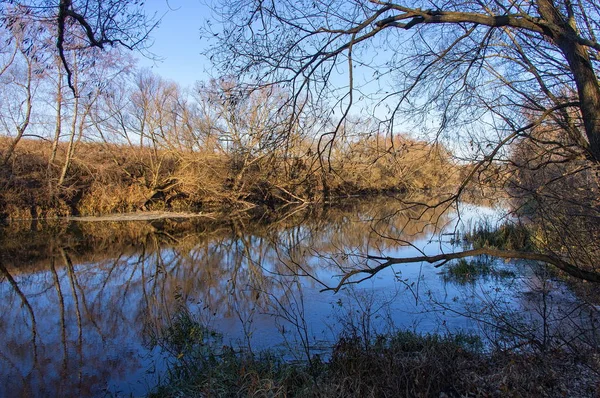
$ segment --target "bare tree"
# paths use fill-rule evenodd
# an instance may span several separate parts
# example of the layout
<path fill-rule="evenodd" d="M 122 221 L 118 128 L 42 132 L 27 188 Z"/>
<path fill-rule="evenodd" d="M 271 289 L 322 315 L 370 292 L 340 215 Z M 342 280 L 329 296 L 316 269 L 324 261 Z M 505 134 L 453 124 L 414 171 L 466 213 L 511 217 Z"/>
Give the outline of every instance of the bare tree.
<path fill-rule="evenodd" d="M 205 26 L 205 35 L 216 43 L 207 54 L 224 73 L 236 75 L 247 84 L 287 86 L 293 93 L 292 104 L 304 106 L 306 100 L 328 105 L 333 128 L 321 135 L 319 152 L 331 154 L 333 142 L 352 112 L 368 107 L 390 134 L 398 133 L 398 125 L 409 126 L 431 139 L 452 142 L 457 154 L 471 162 L 471 168 L 451 199 L 456 199 L 491 166 L 510 162 L 511 144 L 533 139 L 536 127 L 550 128 L 575 147 L 570 156 L 559 161 L 588 161 L 596 165 L 600 160 L 600 84 L 597 77 L 600 64 L 600 7 L 597 2 L 588 0 L 458 1 L 449 2 L 409 0 L 403 1 L 355 0 L 279 1 L 275 2 L 223 0 L 213 9 L 219 21 Z M 566 252 L 546 252 L 543 260 L 583 279 L 599 280 L 594 267 L 588 275 L 579 272 L 581 264 Z M 392 263 L 406 263 L 407 259 L 369 258 L 370 262 L 362 272 L 369 274 Z M 528 252 L 494 253 L 499 256 L 531 258 Z M 433 258 L 421 257 L 408 260 L 443 262 L 455 255 Z M 565 140 L 546 139 L 546 145 L 559 144 Z"/>
<path fill-rule="evenodd" d="M 111 87 L 99 103 L 99 111 L 94 115 L 96 128 L 100 139 L 106 143 L 106 151 L 111 154 L 114 161 L 133 183 L 142 186 L 146 196 L 139 206 L 148 208 L 158 197 L 168 203 L 175 198 L 187 195 L 188 188 L 185 195 L 181 192 L 184 185 L 192 185 L 189 178 L 182 176 L 196 169 L 195 163 L 198 159 L 194 154 L 204 144 L 197 130 L 198 118 L 195 105 L 187 96 L 184 90 L 174 82 L 161 78 L 147 70 L 141 70 L 133 77 L 133 81 L 125 80 L 119 85 Z"/>
<path fill-rule="evenodd" d="M 577 108 L 588 141 L 590 156 L 600 160 L 600 127 L 597 116 L 600 112 L 600 89 L 596 73 L 600 45 L 597 41 L 599 6 L 591 1 L 555 3 L 547 0 L 512 2 L 446 2 L 440 3 L 361 1 L 341 2 L 333 0 L 309 2 L 301 7 L 290 1 L 273 3 L 232 1 L 223 1 L 223 6 L 217 10 L 222 18 L 221 30 L 210 30 L 217 42 L 211 55 L 216 64 L 231 74 L 241 74 L 261 83 L 286 82 L 299 94 L 307 90 L 332 89 L 334 69 L 345 68 L 348 79 L 345 105 L 354 103 L 362 85 L 354 80 L 351 72 L 357 65 L 366 66 L 378 81 L 382 75 L 393 74 L 398 81 L 380 94 L 391 107 L 390 119 L 403 110 L 437 112 L 442 127 L 473 122 L 472 111 L 497 117 L 513 131 L 520 127 L 514 123 L 524 120 L 523 110 L 539 114 L 565 108 Z M 516 121 L 511 117 L 522 114 Z"/>
<path fill-rule="evenodd" d="M 143 1 L 136 0 L 3 0 L 0 3 L 0 24 L 10 27 L 18 23 L 24 18 L 30 21 L 43 22 L 50 26 L 56 28 L 52 35 L 56 37 L 56 49 L 65 69 L 68 85 L 74 91 L 72 67 L 66 56 L 66 47 L 74 38 L 85 41 L 85 46 L 103 49 L 107 47 L 120 46 L 130 49 L 146 50 L 150 32 L 159 24 L 156 17 L 147 15 L 143 10 Z M 33 35 L 30 40 L 36 40 Z"/>
<path fill-rule="evenodd" d="M 271 176 L 265 180 L 297 200 L 302 200 L 278 184 L 275 177 L 277 160 L 282 160 L 284 152 L 280 150 L 294 134 L 294 125 L 289 123 L 289 114 L 285 108 L 286 94 L 275 87 L 254 91 L 245 91 L 232 79 L 212 80 L 206 84 L 198 84 L 196 88 L 198 101 L 202 110 L 202 118 L 208 122 L 209 134 L 217 139 L 219 152 L 227 159 L 231 173 L 229 186 L 237 201 L 246 201 L 256 189 L 262 179 L 264 183 L 265 176 Z"/>
<path fill-rule="evenodd" d="M 32 29 L 22 23 L 4 31 L 6 43 L 12 48 L 7 53 L 0 71 L 1 84 L 0 93 L 2 100 L 0 123 L 3 129 L 3 133 L 13 138 L 0 161 L 0 166 L 5 166 L 12 156 L 19 141 L 23 138 L 31 123 L 34 104 L 34 97 L 41 80 L 41 65 L 42 52 L 38 46 L 30 41 L 28 37 Z"/>

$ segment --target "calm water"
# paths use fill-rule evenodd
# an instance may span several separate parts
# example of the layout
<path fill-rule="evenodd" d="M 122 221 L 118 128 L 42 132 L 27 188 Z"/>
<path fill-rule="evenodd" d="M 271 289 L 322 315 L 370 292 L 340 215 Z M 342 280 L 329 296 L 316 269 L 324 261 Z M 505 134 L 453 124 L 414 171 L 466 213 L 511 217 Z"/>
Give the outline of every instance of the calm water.
<path fill-rule="evenodd" d="M 470 331 L 481 334 L 500 333 L 488 325 L 491 315 L 513 311 L 520 316 L 506 320 L 505 330 L 522 321 L 524 330 L 539 338 L 538 322 L 549 309 L 566 306 L 587 311 L 566 288 L 524 264 L 494 263 L 495 270 L 511 271 L 510 277 L 499 277 L 495 274 L 466 283 L 449 280 L 442 270 L 426 263 L 394 266 L 359 284 L 342 289 L 336 294 L 322 289 L 336 285 L 343 271 L 377 264 L 364 258 L 365 252 L 372 255 L 411 256 L 461 250 L 452 243 L 452 233 L 466 229 L 483 220 L 494 223 L 498 216 L 490 209 L 466 206 L 445 216 L 418 208 L 405 209 L 396 199 L 376 199 L 325 209 L 300 209 L 267 219 L 251 220 L 237 216 L 225 221 L 195 219 L 128 222 L 96 222 L 44 225 L 25 223 L 0 230 L 0 332 L 0 396 L 142 396 L 158 383 L 172 357 L 149 345 L 150 337 L 164 329 L 182 305 L 198 319 L 223 334 L 224 343 L 256 350 L 267 348 L 282 349 L 287 357 L 301 359 L 307 342 L 314 353 L 335 339 L 341 329 L 353 328 L 366 335 L 398 326 L 423 332 Z M 536 292 L 549 292 L 542 307 Z"/>

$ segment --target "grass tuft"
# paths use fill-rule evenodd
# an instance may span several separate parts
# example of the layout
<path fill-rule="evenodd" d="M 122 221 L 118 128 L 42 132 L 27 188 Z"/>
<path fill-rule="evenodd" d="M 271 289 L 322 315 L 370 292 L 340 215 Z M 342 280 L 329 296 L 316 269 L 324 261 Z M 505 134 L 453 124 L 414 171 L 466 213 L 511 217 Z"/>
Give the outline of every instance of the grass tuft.
<path fill-rule="evenodd" d="M 595 396 L 600 378 L 582 363 L 592 358 L 575 361 L 572 355 L 560 351 L 541 354 L 533 352 L 486 352 L 479 336 L 459 333 L 450 335 L 420 334 L 406 330 L 379 336 L 369 341 L 360 336 L 343 333 L 334 346 L 326 361 L 317 356 L 306 362 L 288 362 L 279 354 L 269 351 L 253 353 L 222 344 L 220 336 L 205 327 L 183 308 L 163 331 L 153 336 L 152 343 L 173 354 L 173 363 L 164 382 L 151 393 L 151 397 L 382 397 L 389 396 L 422 397 L 458 396 L 489 397 L 501 396 L 514 397 L 567 396 L 574 392 L 581 396 Z"/>
<path fill-rule="evenodd" d="M 460 259 L 448 265 L 441 274 L 445 282 L 453 282 L 461 284 L 472 283 L 479 279 L 486 278 L 508 278 L 515 277 L 515 273 L 509 270 L 503 269 L 498 269 L 492 265 L 487 259 L 478 259 L 472 260 Z"/>
<path fill-rule="evenodd" d="M 534 249 L 533 239 L 529 230 L 524 226 L 520 224 L 508 223 L 504 223 L 496 228 L 487 223 L 483 223 L 473 228 L 472 232 L 466 233 L 463 237 L 464 243 L 470 244 L 474 248 L 480 248 L 485 247 L 506 250 L 522 250 L 529 251 Z"/>

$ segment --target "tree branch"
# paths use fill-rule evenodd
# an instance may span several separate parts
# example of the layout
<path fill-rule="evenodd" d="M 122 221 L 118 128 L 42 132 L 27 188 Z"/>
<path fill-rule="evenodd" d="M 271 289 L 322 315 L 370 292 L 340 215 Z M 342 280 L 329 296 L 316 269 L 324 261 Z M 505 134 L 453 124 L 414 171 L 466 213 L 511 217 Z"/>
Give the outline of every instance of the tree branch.
<path fill-rule="evenodd" d="M 372 268 L 357 269 L 349 272 L 344 275 L 336 287 L 329 287 L 321 291 L 332 290 L 337 293 L 343 286 L 350 282 L 348 280 L 355 275 L 366 274 L 367 276 L 360 281 L 368 279 L 384 269 L 396 264 L 406 264 L 422 262 L 434 263 L 443 262 L 435 267 L 439 267 L 451 260 L 482 255 L 487 255 L 500 258 L 519 259 L 538 261 L 553 265 L 564 272 L 574 277 L 596 283 L 600 283 L 600 273 L 584 270 L 570 263 L 555 255 L 511 250 L 503 250 L 488 248 L 480 248 L 454 253 L 444 253 L 432 256 L 423 255 L 423 256 L 401 258 L 389 257 L 367 256 L 367 260 L 385 261 L 376 267 Z"/>
<path fill-rule="evenodd" d="M 517 14 L 511 14 L 495 16 L 477 13 L 434 10 L 429 10 L 411 9 L 403 7 L 394 7 L 403 13 L 377 21 L 375 26 L 382 27 L 397 27 L 405 29 L 409 29 L 419 24 L 448 23 L 472 23 L 494 27 L 502 27 L 507 26 L 525 29 L 539 33 L 543 33 L 546 31 L 543 27 L 546 23 L 536 18 L 527 17 Z M 399 21 L 409 20 L 407 23 Z"/>
<path fill-rule="evenodd" d="M 561 35 L 581 45 L 600 51 L 600 43 L 572 34 L 555 24 L 541 18 L 536 18 L 519 14 L 493 15 L 486 15 L 478 13 L 432 10 L 428 10 L 412 9 L 399 6 L 393 8 L 401 11 L 401 14 L 386 18 L 374 23 L 378 28 L 392 27 L 396 27 L 408 30 L 418 25 L 423 24 L 448 23 L 471 23 L 483 25 L 491 27 L 511 27 L 523 29 L 534 32 L 539 33 L 554 39 Z M 399 22 L 407 20 L 409 22 Z"/>

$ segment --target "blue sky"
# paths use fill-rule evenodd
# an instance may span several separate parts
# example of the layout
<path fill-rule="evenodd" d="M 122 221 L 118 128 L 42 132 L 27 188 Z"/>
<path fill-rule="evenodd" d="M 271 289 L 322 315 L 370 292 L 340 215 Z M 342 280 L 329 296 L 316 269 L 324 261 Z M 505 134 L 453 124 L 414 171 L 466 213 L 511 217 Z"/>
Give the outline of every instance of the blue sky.
<path fill-rule="evenodd" d="M 156 74 L 179 83 L 183 86 L 191 86 L 198 80 L 204 80 L 208 78 L 211 65 L 207 58 L 199 54 L 204 47 L 200 37 L 200 28 L 206 19 L 210 18 L 210 10 L 203 0 L 147 0 L 144 7 L 149 14 L 157 13 L 158 17 L 162 16 L 162 20 L 159 26 L 152 34 L 153 42 L 150 51 L 163 61 L 153 61 L 138 55 L 140 67 L 150 67 Z"/>
<path fill-rule="evenodd" d="M 208 41 L 200 39 L 200 29 L 211 16 L 211 9 L 207 4 L 211 0 L 147 0 L 144 5 L 146 12 L 151 15 L 155 13 L 161 19 L 161 23 L 152 33 L 152 44 L 149 50 L 162 60 L 153 61 L 138 54 L 139 66 L 151 68 L 155 73 L 165 78 L 178 82 L 183 86 L 190 86 L 200 79 L 205 81 L 210 77 L 211 67 L 210 61 L 199 53 L 208 47 Z M 347 86 L 347 73 L 344 69 L 345 64 L 341 64 L 332 78 L 336 85 Z M 355 72 L 355 78 L 357 83 L 371 77 L 372 71 L 367 71 L 369 76 L 361 76 L 359 71 L 365 68 L 357 68 Z M 381 58 L 383 54 L 376 55 Z"/>
<path fill-rule="evenodd" d="M 151 15 L 155 13 L 161 19 L 161 23 L 152 33 L 153 42 L 149 50 L 162 60 L 153 61 L 138 54 L 139 66 L 150 68 L 153 72 L 162 77 L 177 82 L 183 87 L 193 87 L 196 81 L 207 81 L 211 76 L 211 62 L 201 54 L 202 50 L 207 48 L 209 42 L 200 39 L 200 29 L 211 16 L 211 9 L 207 4 L 211 0 L 147 0 L 144 5 L 146 12 Z M 379 84 L 389 85 L 389 81 L 383 82 L 366 82 L 372 79 L 372 69 L 360 67 L 354 70 L 356 82 L 362 85 L 362 89 L 372 93 L 383 89 Z M 347 88 L 347 72 L 343 69 L 343 65 L 336 70 L 339 74 L 332 77 L 334 84 Z M 366 59 L 370 58 L 377 58 L 380 65 L 390 55 L 367 49 Z M 367 100 L 358 102 L 352 113 L 360 114 L 360 108 L 368 104 L 373 105 L 372 101 Z M 388 117 L 388 113 L 383 105 L 373 112 L 380 118 Z M 406 126 L 397 126 L 397 130 L 406 131 Z M 342 114 L 339 105 L 336 109 L 337 115 Z M 360 97 L 357 92 L 356 98 Z"/>

